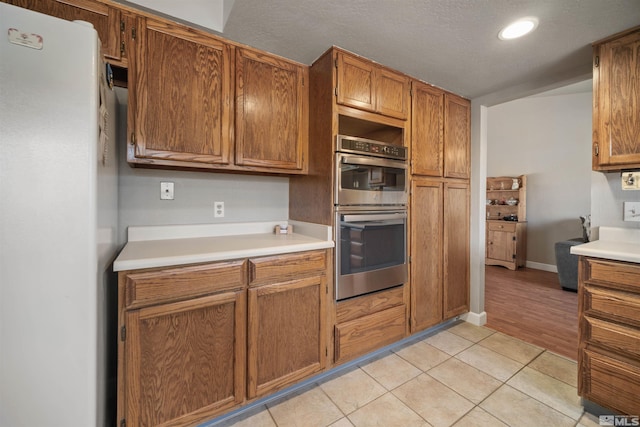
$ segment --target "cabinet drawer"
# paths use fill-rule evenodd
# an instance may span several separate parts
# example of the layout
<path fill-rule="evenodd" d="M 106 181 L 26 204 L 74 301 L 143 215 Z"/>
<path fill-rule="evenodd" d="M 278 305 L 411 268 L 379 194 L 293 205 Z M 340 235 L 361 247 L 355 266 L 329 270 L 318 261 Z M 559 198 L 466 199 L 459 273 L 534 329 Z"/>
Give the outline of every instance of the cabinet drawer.
<path fill-rule="evenodd" d="M 296 279 L 314 273 L 323 273 L 326 269 L 326 258 L 325 251 L 311 251 L 292 254 L 287 254 L 261 258 L 254 258 L 249 260 L 249 285 L 254 286 L 283 280 Z"/>
<path fill-rule="evenodd" d="M 579 395 L 607 408 L 626 414 L 635 415 L 640 407 L 640 368 L 592 351 L 587 350 L 582 353 L 581 361 L 583 365 L 582 375 L 579 379 Z"/>
<path fill-rule="evenodd" d="M 584 288 L 584 313 L 587 315 L 594 315 L 632 324 L 640 325 L 640 295 L 626 292 L 586 285 Z"/>
<path fill-rule="evenodd" d="M 633 264 L 619 262 L 591 259 L 586 259 L 586 267 L 585 281 L 596 283 L 608 284 L 615 284 L 615 287 L 621 288 L 640 293 L 640 266 Z"/>
<path fill-rule="evenodd" d="M 516 230 L 516 223 L 514 222 L 510 222 L 504 221 L 502 222 L 489 222 L 488 225 L 488 230 L 491 231 L 496 231 L 515 232 Z"/>
<path fill-rule="evenodd" d="M 245 286 L 246 282 L 245 260 L 237 260 L 210 264 L 202 264 L 185 267 L 177 267 L 147 271 L 125 273 L 125 287 L 124 304 L 126 308 L 136 308 L 153 304 L 180 300 Z"/>
<path fill-rule="evenodd" d="M 393 289 L 374 293 L 344 301 L 338 302 L 336 312 L 337 323 L 341 323 L 377 312 L 403 304 L 404 287 L 399 287 Z"/>
<path fill-rule="evenodd" d="M 622 355 L 640 360 L 640 329 L 625 326 L 585 316 L 582 318 L 582 327 L 581 333 L 583 338 L 587 343 L 602 346 Z"/>
<path fill-rule="evenodd" d="M 335 363 L 342 362 L 364 354 L 392 343 L 401 339 L 405 336 L 406 324 L 406 305 L 401 305 L 366 316 L 344 323 L 336 325 L 335 330 Z"/>

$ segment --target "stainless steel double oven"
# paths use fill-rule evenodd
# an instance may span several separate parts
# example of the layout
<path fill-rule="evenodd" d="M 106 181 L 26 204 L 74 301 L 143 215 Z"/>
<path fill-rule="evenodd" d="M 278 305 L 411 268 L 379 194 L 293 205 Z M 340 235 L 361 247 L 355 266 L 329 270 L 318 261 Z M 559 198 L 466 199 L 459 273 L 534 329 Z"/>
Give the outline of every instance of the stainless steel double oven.
<path fill-rule="evenodd" d="M 362 138 L 339 135 L 336 142 L 335 163 L 335 186 L 336 274 L 336 299 L 341 300 L 403 284 L 408 276 L 407 253 L 407 225 L 408 173 L 406 148 L 400 146 Z"/>

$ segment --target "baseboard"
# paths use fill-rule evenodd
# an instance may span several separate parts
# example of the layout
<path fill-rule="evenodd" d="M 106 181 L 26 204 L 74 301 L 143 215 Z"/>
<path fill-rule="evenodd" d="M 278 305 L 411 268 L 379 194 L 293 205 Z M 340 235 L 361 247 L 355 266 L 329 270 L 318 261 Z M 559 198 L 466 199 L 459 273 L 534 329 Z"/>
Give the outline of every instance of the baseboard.
<path fill-rule="evenodd" d="M 487 320 L 487 315 L 484 311 L 480 313 L 469 312 L 460 316 L 461 319 L 474 325 L 478 326 L 482 326 L 486 324 Z"/>
<path fill-rule="evenodd" d="M 555 265 L 546 264 L 529 261 L 526 262 L 526 267 L 529 268 L 541 270 L 551 272 L 557 273 L 557 266 Z"/>

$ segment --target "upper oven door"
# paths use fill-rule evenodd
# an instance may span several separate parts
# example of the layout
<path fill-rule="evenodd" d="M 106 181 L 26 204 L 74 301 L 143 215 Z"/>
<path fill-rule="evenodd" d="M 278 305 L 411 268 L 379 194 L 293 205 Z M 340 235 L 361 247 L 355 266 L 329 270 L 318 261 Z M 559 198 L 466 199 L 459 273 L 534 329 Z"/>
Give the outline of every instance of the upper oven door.
<path fill-rule="evenodd" d="M 405 206 L 407 202 L 408 187 L 407 189 L 407 162 L 359 155 L 340 153 L 336 153 L 336 181 L 335 204 L 339 206 L 378 206 L 382 205 L 399 206 Z"/>

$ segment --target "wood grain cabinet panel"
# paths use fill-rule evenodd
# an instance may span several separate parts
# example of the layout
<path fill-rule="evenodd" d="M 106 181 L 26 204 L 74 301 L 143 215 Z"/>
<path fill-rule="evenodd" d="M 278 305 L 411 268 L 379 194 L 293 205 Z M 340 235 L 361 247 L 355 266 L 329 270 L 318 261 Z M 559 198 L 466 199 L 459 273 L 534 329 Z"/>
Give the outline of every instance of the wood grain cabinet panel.
<path fill-rule="evenodd" d="M 246 49 L 236 49 L 236 83 L 235 160 L 237 165 L 270 168 L 305 172 L 308 140 L 308 67 L 257 51 Z"/>
<path fill-rule="evenodd" d="M 325 366 L 326 357 L 324 316 L 325 310 L 326 278 L 321 275 L 251 288 L 248 292 L 248 397 L 253 398 L 273 392 L 315 373 L 320 372 Z"/>
<path fill-rule="evenodd" d="M 401 119 L 407 119 L 410 105 L 410 78 L 402 74 L 385 68 L 369 60 L 340 51 L 337 54 L 337 103 L 343 105 L 352 107 Z"/>
<path fill-rule="evenodd" d="M 640 26 L 622 33 L 594 45 L 593 92 L 593 170 L 615 170 L 640 168 L 640 97 L 640 86 L 638 82 L 640 75 Z"/>
<path fill-rule="evenodd" d="M 175 303 L 163 304 L 125 312 L 126 339 L 123 343 L 123 375 L 120 379 L 124 389 L 121 395 L 125 409 L 120 415 L 127 425 L 142 426 L 171 426 L 194 425 L 242 402 L 245 394 L 245 365 L 246 291 L 234 291 Z"/>
<path fill-rule="evenodd" d="M 444 255 L 443 260 L 444 264 L 443 271 L 443 310 L 444 320 L 469 311 L 469 289 L 470 275 L 469 258 L 470 254 L 469 241 L 470 219 L 469 194 L 469 184 L 465 182 L 445 182 L 443 195 L 444 199 L 443 250 Z"/>
<path fill-rule="evenodd" d="M 435 176 L 439 177 L 443 176 L 444 163 L 443 159 L 444 151 L 443 125 L 444 117 L 444 91 L 421 82 L 413 81 L 412 86 L 412 131 L 411 136 L 412 142 L 411 163 L 412 173 L 418 175 Z"/>
<path fill-rule="evenodd" d="M 413 333 L 437 324 L 443 320 L 443 233 L 444 215 L 443 194 L 444 189 L 442 182 L 423 179 L 414 179 L 412 183 L 411 218 L 411 302 L 411 329 Z"/>
<path fill-rule="evenodd" d="M 579 260 L 579 284 L 578 288 L 579 310 L 578 393 L 582 397 L 608 409 L 629 415 L 637 415 L 640 403 L 640 265 L 610 260 L 590 258 L 581 256 Z"/>
<path fill-rule="evenodd" d="M 411 220 L 411 331 L 416 332 L 468 311 L 469 305 L 469 183 L 462 181 L 452 182 L 433 179 L 420 178 L 412 180 Z"/>
<path fill-rule="evenodd" d="M 470 101 L 458 96 L 446 92 L 444 103 L 444 177 L 470 179 Z"/>
<path fill-rule="evenodd" d="M 148 18 L 138 18 L 135 42 L 136 46 L 136 60 L 130 69 L 129 108 L 134 110 L 135 114 L 127 161 L 134 164 L 159 165 L 179 167 L 210 167 L 229 163 L 231 122 L 231 46 L 205 33 L 188 28 Z"/>
<path fill-rule="evenodd" d="M 94 0 L 3 0 L 4 2 L 52 16 L 71 21 L 76 20 L 86 21 L 92 24 L 98 33 L 102 45 L 101 47 L 102 53 L 109 62 L 119 63 L 125 53 L 121 38 L 121 14 L 118 8 Z"/>

